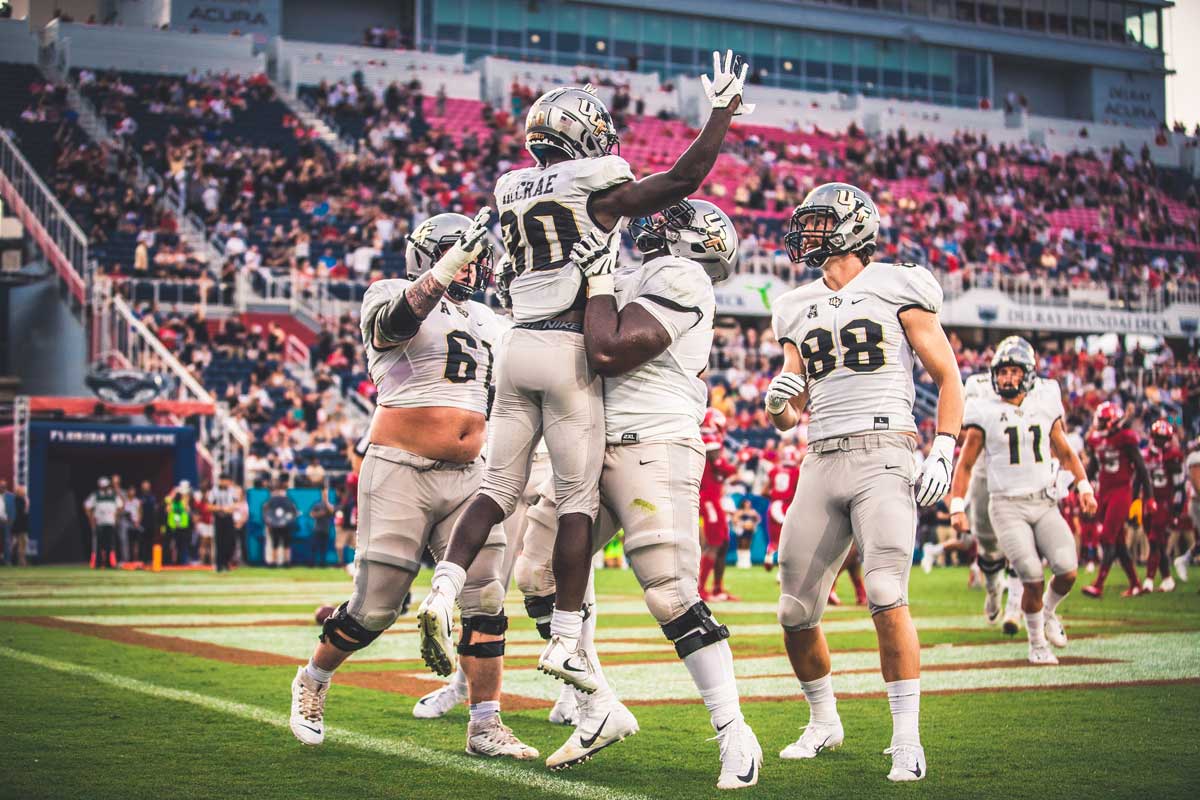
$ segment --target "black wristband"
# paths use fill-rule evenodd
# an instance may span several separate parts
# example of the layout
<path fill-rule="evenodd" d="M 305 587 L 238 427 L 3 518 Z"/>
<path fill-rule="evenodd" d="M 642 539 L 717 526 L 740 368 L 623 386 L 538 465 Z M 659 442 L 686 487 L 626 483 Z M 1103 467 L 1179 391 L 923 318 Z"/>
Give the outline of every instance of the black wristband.
<path fill-rule="evenodd" d="M 938 431 L 935 436 L 947 436 L 953 440 L 957 441 L 958 435 L 949 433 L 944 431 Z"/>

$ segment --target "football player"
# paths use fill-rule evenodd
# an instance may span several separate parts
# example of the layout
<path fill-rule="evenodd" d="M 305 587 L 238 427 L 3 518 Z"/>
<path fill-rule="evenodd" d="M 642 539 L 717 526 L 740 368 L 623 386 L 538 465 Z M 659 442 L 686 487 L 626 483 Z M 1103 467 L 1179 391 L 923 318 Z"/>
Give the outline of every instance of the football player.
<path fill-rule="evenodd" d="M 427 547 L 441 558 L 453 525 L 480 483 L 492 354 L 503 327 L 491 309 L 469 299 L 489 280 L 491 257 L 485 208 L 472 220 L 460 214 L 441 214 L 424 221 L 409 237 L 406 258 L 409 279 L 381 280 L 371 285 L 364 296 L 360 321 L 369 372 L 379 394 L 360 474 L 354 592 L 324 623 L 321 639 L 307 665 L 299 667 L 292 685 L 291 731 L 303 743 L 316 746 L 324 740 L 324 706 L 333 673 L 350 654 L 368 646 L 395 622 Z M 474 755 L 531 759 L 539 753 L 519 740 L 499 717 L 505 629 L 503 570 L 505 534 L 497 525 L 467 575 L 462 596 L 462 637 L 459 647 L 471 702 L 466 751 Z"/>
<path fill-rule="evenodd" d="M 1023 585 L 1015 574 L 1006 568 L 1006 558 L 1001 549 L 989 515 L 988 472 L 986 468 L 987 449 L 979 453 L 983 468 L 970 472 L 971 482 L 965 498 L 950 498 L 951 525 L 963 538 L 952 546 L 948 543 L 926 546 L 922 564 L 923 568 L 939 555 L 948 550 L 965 549 L 973 538 L 976 550 L 976 565 L 983 576 L 985 593 L 984 616 L 988 624 L 994 624 L 1004 615 L 1003 631 L 1011 636 L 1018 632 Z M 964 383 L 965 404 L 981 398 L 997 398 L 989 372 L 970 376 Z M 1003 603 L 1006 570 L 1010 574 L 1007 581 L 1008 599 L 1007 607 Z M 969 508 L 969 515 L 955 513 L 963 510 Z"/>
<path fill-rule="evenodd" d="M 1143 455 L 1150 478 L 1154 500 L 1154 510 L 1143 516 L 1150 548 L 1143 591 L 1153 592 L 1155 572 L 1161 572 L 1160 591 L 1169 592 L 1174 590 L 1175 584 L 1171 574 L 1168 548 L 1172 529 L 1179 527 L 1176 523 L 1183 511 L 1185 498 L 1184 455 L 1176 443 L 1174 427 L 1165 418 L 1153 422 L 1150 431 L 1150 444 Z"/>
<path fill-rule="evenodd" d="M 698 137 L 669 170 L 635 181 L 628 164 L 612 151 L 619 145 L 608 110 L 590 90 L 560 87 L 544 94 L 531 107 L 526 120 L 526 147 L 537 164 L 502 175 L 495 189 L 504 241 L 515 275 L 508 287 L 516 324 L 498 356 L 496 397 L 491 422 L 489 461 L 481 489 L 457 525 L 445 560 L 436 567 L 431 590 L 417 613 L 425 650 L 438 653 L 433 670 L 446 675 L 454 669 L 451 633 L 453 604 L 461 592 L 467 569 L 486 540 L 489 530 L 511 513 L 528 479 L 530 454 L 539 435 L 544 435 L 550 453 L 558 515 L 555 566 L 559 581 L 551 637 L 538 666 L 581 689 L 591 684 L 587 657 L 577 650 L 583 622 L 582 607 L 590 574 L 590 529 L 598 510 L 598 481 L 604 455 L 602 382 L 586 359 L 583 331 L 584 307 L 588 294 L 612 294 L 611 276 L 599 275 L 585 287 L 580 270 L 570 259 L 571 247 L 592 231 L 615 232 L 621 220 L 655 213 L 698 190 L 715 162 L 734 115 L 752 111 L 740 98 L 748 68 L 728 52 L 723 62 L 714 52 L 714 77 L 701 79 L 713 110 Z M 592 251 L 589 257 L 606 260 L 605 252 Z"/>
<path fill-rule="evenodd" d="M 724 414 L 716 408 L 708 408 L 701 425 L 701 434 L 706 453 L 705 464 L 700 483 L 699 492 L 702 520 L 703 543 L 699 575 L 699 592 L 703 600 L 733 600 L 724 589 L 723 581 L 730 538 L 730 528 L 724 505 L 725 483 L 738 472 L 736 465 L 725 457 L 725 440 L 727 429 L 727 421 Z M 706 589 L 711 574 L 714 587 L 711 592 Z"/>
<path fill-rule="evenodd" d="M 1147 470 L 1139 448 L 1139 437 L 1123 422 L 1121 409 L 1113 402 L 1103 402 L 1097 408 L 1094 415 L 1093 428 L 1087 435 L 1085 443 L 1091 455 L 1089 462 L 1099 474 L 1098 515 L 1101 522 L 1101 543 L 1105 552 L 1095 582 L 1081 590 L 1091 598 L 1099 598 L 1114 560 L 1119 560 L 1130 584 L 1121 596 L 1130 597 L 1142 593 L 1136 567 L 1128 550 L 1126 527 L 1134 494 L 1141 496 L 1143 511 L 1154 508 L 1153 494 Z"/>
<path fill-rule="evenodd" d="M 795 490 L 799 477 L 799 470 L 803 455 L 799 447 L 792 445 L 785 445 L 780 451 L 779 463 L 771 470 L 768 480 L 768 494 L 769 504 L 767 525 L 768 531 L 768 545 L 763 564 L 767 572 L 777 565 L 779 540 L 785 515 L 795 495 Z"/>
<path fill-rule="evenodd" d="M 625 532 L 625 552 L 651 612 L 685 664 L 705 704 L 718 737 L 721 767 L 717 788 L 734 790 L 757 784 L 762 750 L 741 712 L 727 627 L 717 622 L 699 595 L 699 482 L 706 458 L 700 432 L 708 390 L 697 375 L 705 369 L 712 342 L 715 298 L 711 283 L 725 278 L 737 260 L 737 236 L 730 218 L 709 202 L 687 201 L 636 225 L 644 265 L 613 271 L 616 258 L 593 261 L 589 252 L 604 246 L 594 234 L 575 248 L 589 284 L 612 282 L 616 292 L 592 292 L 586 308 L 585 337 L 589 361 L 604 378 L 606 447 L 600 486 L 601 513 L 590 548 L 596 553 L 620 526 Z M 546 763 L 560 767 L 572 765 L 636 730 L 636 721 L 620 706 L 598 704 L 603 686 L 581 704 L 581 720 L 575 732 Z M 531 522 L 516 574 L 528 607 L 554 593 L 556 573 L 552 568 L 553 528 Z"/>
<path fill-rule="evenodd" d="M 796 498 L 786 516 L 780 544 L 781 595 L 778 612 L 788 655 L 811 709 L 810 721 L 798 741 L 781 751 L 782 759 L 809 758 L 843 743 L 843 734 L 831 680 L 829 651 L 820 623 L 831 586 L 853 539 L 862 554 L 868 602 L 878 637 L 881 665 L 893 718 L 890 781 L 915 781 L 926 776 L 926 762 L 918 731 L 920 647 L 907 604 L 907 586 L 914 545 L 918 506 L 936 505 L 949 488 L 954 447 L 962 420 L 963 391 L 955 356 L 938 318 L 943 290 L 927 268 L 906 264 L 872 263 L 880 221 L 874 202 L 863 190 L 840 182 L 815 187 L 795 210 L 784 240 L 791 260 L 821 270 L 821 278 L 784 294 L 775 305 L 772 324 L 784 351 L 783 371 L 771 381 L 764 406 L 779 430 L 793 428 L 809 406 L 808 452 L 802 465 Z M 917 430 L 912 410 L 914 352 L 939 388 L 936 437 L 921 469 L 916 469 Z"/>
<path fill-rule="evenodd" d="M 1058 660 L 1049 646 L 1066 647 L 1066 634 L 1055 611 L 1075 583 L 1078 565 L 1075 541 L 1069 525 L 1057 506 L 1055 458 L 1074 478 L 1084 514 L 1096 513 L 1096 497 L 1078 456 L 1066 438 L 1061 391 L 1055 381 L 1036 382 L 1036 355 L 1028 341 L 1014 336 L 1001 341 L 991 361 L 990 374 L 995 396 L 979 395 L 967 402 L 964 414 L 964 438 L 951 489 L 951 501 L 959 530 L 968 524 L 962 507 L 977 459 L 986 450 L 989 494 L 989 516 L 1002 550 L 1024 584 L 1022 604 L 1029 641 L 1029 661 L 1034 664 L 1058 664 Z M 1043 557 L 1048 563 L 1054 579 L 1044 593 Z"/>
<path fill-rule="evenodd" d="M 1188 582 L 1188 569 L 1195 554 L 1200 548 L 1200 439 L 1192 443 L 1191 449 L 1185 461 L 1186 479 L 1190 487 L 1190 495 L 1189 515 L 1194 539 L 1193 547 L 1185 549 L 1173 562 L 1180 579 L 1184 582 Z"/>

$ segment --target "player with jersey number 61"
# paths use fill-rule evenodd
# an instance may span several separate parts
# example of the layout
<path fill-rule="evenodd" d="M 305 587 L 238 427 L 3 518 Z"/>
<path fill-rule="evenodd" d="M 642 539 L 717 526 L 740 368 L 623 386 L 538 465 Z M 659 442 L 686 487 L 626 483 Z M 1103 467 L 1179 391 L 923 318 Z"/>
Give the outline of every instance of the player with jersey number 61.
<path fill-rule="evenodd" d="M 927 771 L 918 731 L 920 647 L 907 604 L 907 587 L 914 545 L 918 506 L 935 505 L 949 489 L 954 448 L 962 419 L 963 389 L 954 353 L 937 317 L 942 302 L 942 289 L 929 271 L 916 265 L 872 263 L 880 221 L 875 205 L 864 191 L 848 184 L 834 183 L 816 187 L 794 211 L 785 241 L 791 260 L 821 270 L 822 278 L 788 292 L 776 303 L 772 326 L 784 349 L 783 372 L 771 382 L 764 404 L 778 430 L 794 428 L 807 404 L 809 412 L 809 450 L 801 467 L 796 496 L 785 517 L 780 544 L 781 595 L 778 610 L 788 656 L 810 706 L 811 720 L 799 740 L 780 752 L 784 759 L 806 759 L 842 744 L 843 732 L 831 681 L 829 651 L 820 623 L 828 595 L 852 542 L 862 555 L 868 604 L 878 636 L 881 665 L 893 718 L 890 781 L 919 781 Z M 938 385 L 937 436 L 923 465 L 917 469 L 913 371 L 914 353 Z"/>
<path fill-rule="evenodd" d="M 1097 508 L 1096 497 L 1080 459 L 1066 438 L 1061 390 L 1055 381 L 1037 381 L 1035 349 L 1025 340 L 1014 335 L 999 343 L 989 369 L 995 395 L 973 397 L 964 412 L 964 441 L 952 485 L 950 507 L 952 518 L 958 527 L 966 526 L 965 503 L 973 469 L 980 454 L 986 451 L 987 478 L 990 494 L 988 513 L 1000 546 L 1024 586 L 1021 602 L 1029 638 L 1029 662 L 1036 664 L 1055 664 L 1059 662 L 1049 646 L 1065 647 L 1068 639 L 1055 610 L 1074 585 L 1079 564 L 1072 531 L 1060 512 L 1055 494 L 1056 472 L 1052 459 L 1056 459 L 1073 476 L 1083 513 L 1092 516 Z M 1049 562 L 1053 578 L 1044 596 L 1043 557 Z"/>

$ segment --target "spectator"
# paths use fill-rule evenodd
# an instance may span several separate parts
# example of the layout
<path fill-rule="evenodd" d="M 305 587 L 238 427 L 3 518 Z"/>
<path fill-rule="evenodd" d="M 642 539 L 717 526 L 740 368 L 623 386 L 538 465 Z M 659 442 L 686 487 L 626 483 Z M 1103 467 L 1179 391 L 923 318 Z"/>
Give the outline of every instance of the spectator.
<path fill-rule="evenodd" d="M 341 501 L 338 513 L 338 522 L 335 545 L 339 565 L 344 565 L 348 563 L 347 554 L 348 549 L 355 545 L 355 541 L 357 521 L 357 499 L 358 477 L 357 473 L 351 472 L 346 479 L 345 485 L 341 493 Z"/>
<path fill-rule="evenodd" d="M 85 499 L 84 508 L 92 535 L 93 546 L 92 555 L 92 569 L 117 568 L 117 559 L 115 549 L 117 526 L 123 503 L 121 496 L 113 487 L 109 477 L 101 477 L 97 483 L 97 489 Z"/>
<path fill-rule="evenodd" d="M 151 563 L 153 556 L 153 545 L 161 542 L 161 532 L 162 524 L 160 503 L 149 481 L 142 481 L 138 495 L 137 501 L 140 507 L 138 516 L 140 523 L 137 541 L 137 559 L 146 564 Z"/>
<path fill-rule="evenodd" d="M 9 507 L 11 504 L 11 496 L 8 490 L 7 481 L 0 479 L 0 548 L 4 549 L 0 560 L 5 565 L 10 565 L 10 538 L 11 528 Z"/>
<path fill-rule="evenodd" d="M 734 515 L 733 526 L 737 542 L 737 567 L 742 568 L 751 568 L 751 545 L 761 520 L 761 515 L 753 506 L 752 500 L 748 497 L 744 497 Z"/>
<path fill-rule="evenodd" d="M 326 566 L 326 558 L 330 540 L 331 527 L 336 511 L 336 506 L 329 501 L 328 493 L 332 490 L 322 487 L 319 497 L 308 512 L 313 521 L 313 535 L 310 559 L 310 566 Z"/>
<path fill-rule="evenodd" d="M 187 565 L 191 559 L 189 551 L 192 535 L 192 515 L 190 497 L 190 485 L 184 480 L 168 497 L 165 504 L 165 521 L 168 541 L 170 546 L 170 563 L 177 565 Z"/>
<path fill-rule="evenodd" d="M 199 563 L 203 565 L 214 564 L 214 514 L 210 501 L 213 487 L 209 481 L 205 480 L 201 484 L 199 492 L 194 495 L 192 509 L 193 513 Z"/>
<path fill-rule="evenodd" d="M 13 548 L 12 560 L 18 568 L 27 566 L 26 556 L 28 548 L 29 526 L 28 501 L 25 487 L 17 485 L 13 494 L 11 532 L 12 530 Z"/>
<path fill-rule="evenodd" d="M 294 502 L 288 495 L 286 486 L 282 483 L 276 483 L 268 499 L 262 506 L 262 517 L 268 533 L 267 542 L 269 557 L 266 563 L 278 566 L 289 566 L 291 557 L 291 538 L 294 526 L 299 517 L 299 511 Z"/>

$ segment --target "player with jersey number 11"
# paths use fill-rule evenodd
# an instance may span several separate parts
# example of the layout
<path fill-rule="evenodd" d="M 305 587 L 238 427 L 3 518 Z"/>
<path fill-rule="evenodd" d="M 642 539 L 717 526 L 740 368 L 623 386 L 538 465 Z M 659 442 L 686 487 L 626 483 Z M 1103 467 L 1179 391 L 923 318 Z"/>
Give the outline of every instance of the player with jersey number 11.
<path fill-rule="evenodd" d="M 784 350 L 783 371 L 769 384 L 765 408 L 780 431 L 796 426 L 806 405 L 809 411 L 809 450 L 801 466 L 796 495 L 785 516 L 779 548 L 781 591 L 778 613 L 788 655 L 810 707 L 810 722 L 799 739 L 780 753 L 783 759 L 805 759 L 841 745 L 844 737 L 831 680 L 829 651 L 820 623 L 829 593 L 853 541 L 861 554 L 868 604 L 878 636 L 881 665 L 893 718 L 890 781 L 915 781 L 927 774 L 918 730 L 920 645 L 907 605 L 907 587 L 914 546 L 918 507 L 935 505 L 949 489 L 953 454 L 962 418 L 963 388 L 954 353 L 938 319 L 943 291 L 931 273 L 920 266 L 872 262 L 880 220 L 873 201 L 861 188 L 833 182 L 815 188 L 794 211 L 785 242 L 791 260 L 821 270 L 821 278 L 788 292 L 776 302 L 772 326 Z M 913 377 L 914 353 L 938 385 L 937 435 L 923 465 L 918 469 Z"/>
<path fill-rule="evenodd" d="M 972 397 L 964 413 L 965 436 L 951 491 L 950 511 L 956 525 L 966 525 L 965 506 L 973 469 L 980 454 L 986 452 L 987 481 L 990 494 L 988 514 L 1001 549 L 1024 586 L 1021 603 L 1029 639 L 1029 662 L 1036 664 L 1058 664 L 1058 660 L 1049 646 L 1066 647 L 1067 637 L 1055 610 L 1074 585 L 1079 564 L 1072 530 L 1057 507 L 1055 459 L 1073 477 L 1083 514 L 1093 515 L 1098 507 L 1095 495 L 1078 455 L 1067 440 L 1061 391 L 1056 381 L 1037 381 L 1035 349 L 1025 340 L 1014 335 L 999 343 L 989 369 L 995 394 Z M 1053 578 L 1044 595 L 1043 557 L 1049 564 Z"/>

